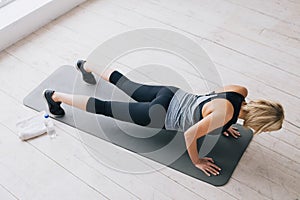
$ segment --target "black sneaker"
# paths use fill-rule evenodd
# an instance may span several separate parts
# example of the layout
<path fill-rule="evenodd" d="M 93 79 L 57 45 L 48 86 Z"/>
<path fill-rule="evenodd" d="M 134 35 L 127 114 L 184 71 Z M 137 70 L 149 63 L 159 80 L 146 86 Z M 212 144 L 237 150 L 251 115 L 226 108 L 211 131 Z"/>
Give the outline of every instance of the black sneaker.
<path fill-rule="evenodd" d="M 64 109 L 60 107 L 61 102 L 55 102 L 52 98 L 52 96 L 55 91 L 46 89 L 45 91 L 44 89 L 43 95 L 48 105 L 49 110 L 51 115 L 56 118 L 63 117 L 65 114 Z"/>
<path fill-rule="evenodd" d="M 94 76 L 91 72 L 88 72 L 83 68 L 84 64 L 86 61 L 82 60 L 78 60 L 76 65 L 78 70 L 81 72 L 83 80 L 87 83 L 93 85 L 97 84 L 96 83 L 96 80 Z"/>

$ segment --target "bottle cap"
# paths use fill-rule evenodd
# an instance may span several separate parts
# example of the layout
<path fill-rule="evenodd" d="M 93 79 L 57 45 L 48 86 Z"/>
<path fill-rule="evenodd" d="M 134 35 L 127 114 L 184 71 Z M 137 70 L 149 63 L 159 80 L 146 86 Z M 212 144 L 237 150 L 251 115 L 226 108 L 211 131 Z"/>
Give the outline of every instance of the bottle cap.
<path fill-rule="evenodd" d="M 49 118 L 49 114 L 45 114 L 44 117 L 45 118 Z"/>

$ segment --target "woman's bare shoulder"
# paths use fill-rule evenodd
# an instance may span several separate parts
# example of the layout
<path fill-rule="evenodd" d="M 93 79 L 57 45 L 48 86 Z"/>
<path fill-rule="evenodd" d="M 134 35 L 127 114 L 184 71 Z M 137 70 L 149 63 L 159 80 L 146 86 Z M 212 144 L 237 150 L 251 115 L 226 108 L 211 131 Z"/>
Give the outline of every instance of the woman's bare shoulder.
<path fill-rule="evenodd" d="M 214 91 L 219 92 L 227 92 L 231 91 L 239 93 L 245 97 L 248 95 L 248 91 L 246 87 L 239 85 L 228 85 L 224 86 L 224 87 Z"/>

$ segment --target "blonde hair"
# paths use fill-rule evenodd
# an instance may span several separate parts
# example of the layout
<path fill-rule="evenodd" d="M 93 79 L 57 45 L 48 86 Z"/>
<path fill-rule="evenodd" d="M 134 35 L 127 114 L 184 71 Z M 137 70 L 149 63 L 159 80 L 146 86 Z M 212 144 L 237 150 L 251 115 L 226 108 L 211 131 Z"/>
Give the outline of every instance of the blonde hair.
<path fill-rule="evenodd" d="M 248 103 L 243 105 L 241 109 L 244 113 L 244 126 L 255 130 L 254 134 L 256 134 L 267 131 L 273 131 L 281 129 L 284 118 L 284 111 L 282 105 L 276 102 L 267 100 L 253 100 L 255 101 L 251 101 Z"/>

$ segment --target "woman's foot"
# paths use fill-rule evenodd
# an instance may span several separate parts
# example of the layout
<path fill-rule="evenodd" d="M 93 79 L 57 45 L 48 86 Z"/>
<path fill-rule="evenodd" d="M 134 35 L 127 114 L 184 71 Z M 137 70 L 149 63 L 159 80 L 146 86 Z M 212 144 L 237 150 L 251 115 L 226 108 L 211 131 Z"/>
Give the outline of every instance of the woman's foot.
<path fill-rule="evenodd" d="M 82 60 L 78 60 L 76 65 L 78 70 L 81 72 L 83 80 L 87 83 L 93 85 L 97 84 L 96 83 L 96 80 L 94 76 L 91 72 L 87 72 L 84 68 L 83 65 L 84 67 L 84 63 L 87 61 Z"/>
<path fill-rule="evenodd" d="M 64 109 L 60 107 L 61 102 L 55 102 L 52 97 L 55 91 L 46 89 L 45 91 L 44 89 L 43 95 L 48 105 L 49 110 L 53 117 L 60 118 L 58 117 L 63 117 L 65 114 Z"/>

